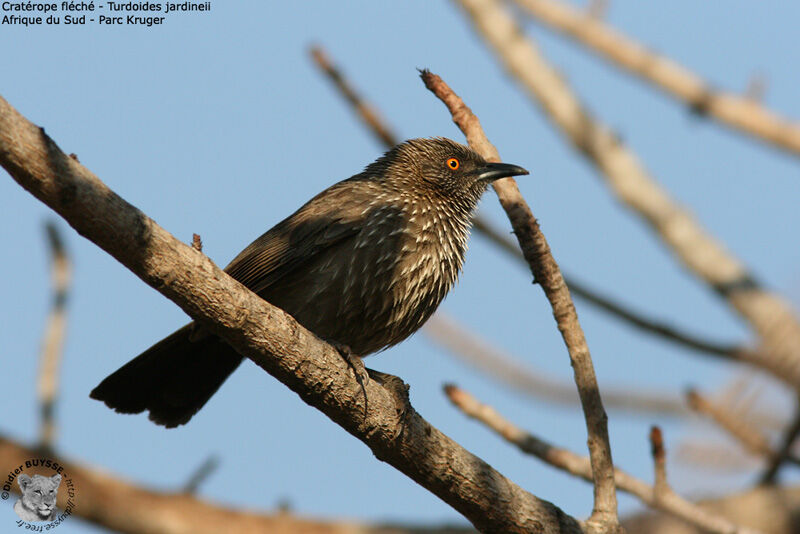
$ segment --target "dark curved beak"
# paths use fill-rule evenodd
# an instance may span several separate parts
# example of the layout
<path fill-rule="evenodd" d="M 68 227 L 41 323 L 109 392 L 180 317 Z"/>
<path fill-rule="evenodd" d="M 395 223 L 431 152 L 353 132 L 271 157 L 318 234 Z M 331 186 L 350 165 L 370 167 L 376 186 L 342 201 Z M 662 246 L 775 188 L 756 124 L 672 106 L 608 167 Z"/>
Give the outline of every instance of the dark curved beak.
<path fill-rule="evenodd" d="M 481 180 L 493 181 L 502 178 L 521 175 L 527 175 L 530 173 L 525 169 L 516 165 L 503 163 L 487 163 L 485 166 L 478 170 L 478 178 Z"/>

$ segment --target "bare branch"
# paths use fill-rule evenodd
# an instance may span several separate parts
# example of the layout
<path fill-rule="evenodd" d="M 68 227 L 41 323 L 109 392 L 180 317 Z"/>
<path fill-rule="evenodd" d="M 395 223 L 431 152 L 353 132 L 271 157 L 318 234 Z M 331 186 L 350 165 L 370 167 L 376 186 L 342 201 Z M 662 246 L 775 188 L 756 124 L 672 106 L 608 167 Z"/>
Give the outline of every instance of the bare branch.
<path fill-rule="evenodd" d="M 695 411 L 709 417 L 739 441 L 750 453 L 758 456 L 771 457 L 773 452 L 767 438 L 756 429 L 747 424 L 743 419 L 737 417 L 720 406 L 713 403 L 694 389 L 686 391 L 686 397 L 690 407 Z"/>
<path fill-rule="evenodd" d="M 529 207 L 522 196 L 513 177 L 494 181 L 493 187 L 510 221 L 536 281 L 540 284 L 552 307 L 554 316 L 568 350 L 587 426 L 589 450 L 594 474 L 594 507 L 589 523 L 592 527 L 611 532 L 618 528 L 617 505 L 613 476 L 613 466 L 607 426 L 607 416 L 604 410 L 589 350 L 571 298 L 558 266 L 551 253 L 547 241 Z M 482 129 L 478 119 L 471 110 L 439 76 L 426 70 L 421 73 L 424 84 L 448 107 L 454 122 L 464 134 L 470 146 L 489 161 L 501 161 L 497 149 L 490 143 Z"/>
<path fill-rule="evenodd" d="M 608 297 L 602 295 L 587 286 L 582 282 L 576 281 L 574 277 L 565 274 L 564 279 L 571 292 L 576 296 L 630 325 L 662 339 L 693 350 L 698 352 L 731 360 L 747 362 L 757 358 L 749 349 L 736 345 L 724 345 L 702 339 L 679 330 L 663 321 L 649 318 L 645 314 L 634 311 Z M 475 229 L 510 254 L 524 262 L 524 258 L 518 246 L 510 239 L 499 232 L 486 221 L 476 218 L 474 225 Z"/>
<path fill-rule="evenodd" d="M 446 385 L 444 391 L 453 404 L 469 417 L 477 420 L 526 453 L 531 454 L 551 465 L 592 483 L 592 472 L 589 460 L 566 449 L 559 448 L 523 430 L 506 419 L 490 406 L 482 403 L 466 391 L 453 385 Z M 614 479 L 616 487 L 638 498 L 644 503 L 653 508 L 679 517 L 710 532 L 724 534 L 754 534 L 753 530 L 740 527 L 721 517 L 715 516 L 705 511 L 671 491 L 656 495 L 653 487 L 617 468 L 614 472 Z"/>
<path fill-rule="evenodd" d="M 461 325 L 457 321 L 440 310 L 423 326 L 423 332 L 454 355 L 485 373 L 531 397 L 565 405 L 575 406 L 579 401 L 574 385 L 560 382 L 556 379 L 529 367 L 518 358 L 508 354 Z M 684 416 L 692 413 L 683 399 L 674 394 L 653 392 L 652 388 L 641 390 L 628 386 L 613 389 L 604 387 L 603 402 L 607 408 L 635 414 L 645 413 L 672 416 Z M 777 416 L 775 407 L 771 405 L 757 411 L 749 404 L 736 408 L 737 416 L 744 417 L 761 428 L 779 429 L 785 426 L 785 420 Z M 743 404 L 741 400 L 732 398 L 731 403 Z"/>
<path fill-rule="evenodd" d="M 66 307 L 71 279 L 71 264 L 56 223 L 50 220 L 45 226 L 51 253 L 51 278 L 53 285 L 53 298 L 51 311 L 48 318 L 42 345 L 38 386 L 38 392 L 41 414 L 39 440 L 39 446 L 45 450 L 53 450 L 56 431 L 55 408 L 58 392 L 59 372 L 66 328 Z"/>
<path fill-rule="evenodd" d="M 323 48 L 319 46 L 312 46 L 310 50 L 311 55 L 317 65 L 328 77 L 340 93 L 352 107 L 364 123 L 368 125 L 370 131 L 388 148 L 397 144 L 397 138 L 375 110 L 367 103 L 360 96 L 340 71 L 329 59 Z"/>
<path fill-rule="evenodd" d="M 305 402 L 318 409 L 371 448 L 376 457 L 392 465 L 454 507 L 481 530 L 504 532 L 529 532 L 535 523 L 545 532 L 582 532 L 579 523 L 551 504 L 529 494 L 436 429 L 411 408 L 404 416 L 397 412 L 394 396 L 374 381 L 359 384 L 339 352 L 294 321 L 288 314 L 264 301 L 214 265 L 206 256 L 179 241 L 147 216 L 118 196 L 87 169 L 64 154 L 42 129 L 34 126 L 0 97 L 0 163 L 17 182 L 67 220 L 81 234 L 93 241 L 151 286 L 173 301 L 194 319 L 297 393 Z"/>
<path fill-rule="evenodd" d="M 519 81 L 552 121 L 584 156 L 600 170 L 611 190 L 649 225 L 690 271 L 703 280 L 748 321 L 763 341 L 763 350 L 742 354 L 751 363 L 769 371 L 776 377 L 794 386 L 800 386 L 800 323 L 789 305 L 781 298 L 763 288 L 751 273 L 700 226 L 685 209 L 676 204 L 645 170 L 632 152 L 624 146 L 617 135 L 590 115 L 583 107 L 566 82 L 541 54 L 533 42 L 525 37 L 521 29 L 496 0 L 458 0 L 469 16 L 477 31 L 491 46 L 511 75 Z"/>
<path fill-rule="evenodd" d="M 566 35 L 613 64 L 626 70 L 686 104 L 693 112 L 709 117 L 762 141 L 772 144 L 795 155 L 800 155 L 800 124 L 785 119 L 765 108 L 748 95 L 742 96 L 717 90 L 694 73 L 666 57 L 653 53 L 629 38 L 611 29 L 602 22 L 562 2 L 554 0 L 516 0 L 528 13 L 551 28 Z"/>
<path fill-rule="evenodd" d="M 188 494 L 195 494 L 201 485 L 216 471 L 219 466 L 220 461 L 218 456 L 215 453 L 207 457 L 195 470 L 188 479 L 181 492 Z"/>
<path fill-rule="evenodd" d="M 659 426 L 652 426 L 649 437 L 651 445 L 651 452 L 654 463 L 654 483 L 653 490 L 655 499 L 660 500 L 664 498 L 671 490 L 667 482 L 666 467 L 666 454 L 663 442 L 663 437 Z"/>
<path fill-rule="evenodd" d="M 72 515 L 112 531 L 133 534 L 157 533 L 164 534 L 216 534 L 222 532 L 237 532 L 275 534 L 468 534 L 473 531 L 467 528 L 448 527 L 438 528 L 407 527 L 388 525 L 371 525 L 353 522 L 311 520 L 280 512 L 272 515 L 226 507 L 183 493 L 164 492 L 132 484 L 102 469 L 91 467 L 82 462 L 74 462 L 60 456 L 50 458 L 63 467 L 64 477 L 70 479 L 75 490 L 75 505 L 71 510 Z M 16 466 L 40 456 L 40 452 L 0 435 L 0 466 Z M 62 485 L 56 504 L 63 510 L 66 506 L 67 494 Z M 13 491 L 18 491 L 18 485 L 13 483 Z"/>
<path fill-rule="evenodd" d="M 459 358 L 523 393 L 532 397 L 570 406 L 576 405 L 579 400 L 574 384 L 560 383 L 557 379 L 549 377 L 522 364 L 519 360 L 503 352 L 462 326 L 439 310 L 424 326 L 423 331 L 434 341 L 442 345 Z M 650 389 L 638 391 L 629 387 L 613 390 L 605 388 L 603 392 L 603 401 L 605 407 L 632 413 L 657 413 L 663 415 L 685 415 L 690 413 L 684 402 L 674 395 L 653 393 Z"/>
<path fill-rule="evenodd" d="M 785 431 L 781 446 L 773 457 L 769 461 L 768 465 L 761 479 L 760 484 L 765 485 L 774 484 L 775 480 L 780 469 L 785 462 L 790 461 L 794 457 L 791 453 L 792 448 L 800 434 L 800 398 L 798 398 L 795 415 L 792 422 Z"/>
<path fill-rule="evenodd" d="M 768 460 L 773 460 L 778 457 L 778 453 L 774 451 L 767 438 L 758 429 L 751 425 L 742 418 L 738 417 L 723 407 L 710 401 L 694 389 L 689 389 L 686 394 L 690 407 L 697 412 L 710 418 L 733 437 L 750 453 Z M 785 460 L 800 466 L 800 458 L 787 453 Z"/>

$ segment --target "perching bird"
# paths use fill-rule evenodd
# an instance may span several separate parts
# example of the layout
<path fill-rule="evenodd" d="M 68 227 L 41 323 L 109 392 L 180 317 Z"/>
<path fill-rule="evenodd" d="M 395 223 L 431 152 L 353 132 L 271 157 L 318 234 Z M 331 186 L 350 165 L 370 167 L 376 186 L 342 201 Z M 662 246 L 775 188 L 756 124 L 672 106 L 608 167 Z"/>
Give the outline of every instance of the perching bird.
<path fill-rule="evenodd" d="M 278 306 L 319 337 L 362 357 L 399 343 L 417 331 L 434 312 L 453 285 L 463 263 L 473 211 L 490 182 L 500 178 L 529 173 L 516 165 L 490 163 L 467 147 L 445 138 L 413 139 L 396 146 L 357 175 L 329 187 L 245 248 L 224 271 L 273 305 Z M 106 378 L 90 394 L 122 414 L 149 411 L 150 420 L 170 428 L 190 421 L 244 358 L 221 339 L 190 323 L 162 340 Z"/>

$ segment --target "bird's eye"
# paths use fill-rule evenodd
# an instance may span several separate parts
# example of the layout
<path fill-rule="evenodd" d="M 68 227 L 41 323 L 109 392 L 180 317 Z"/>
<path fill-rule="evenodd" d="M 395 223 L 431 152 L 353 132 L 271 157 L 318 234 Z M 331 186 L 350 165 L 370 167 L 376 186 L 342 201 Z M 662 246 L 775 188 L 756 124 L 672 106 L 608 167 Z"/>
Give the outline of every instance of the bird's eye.
<path fill-rule="evenodd" d="M 457 158 L 451 157 L 446 162 L 447 167 L 451 170 L 456 170 L 460 167 L 460 163 L 458 159 Z"/>

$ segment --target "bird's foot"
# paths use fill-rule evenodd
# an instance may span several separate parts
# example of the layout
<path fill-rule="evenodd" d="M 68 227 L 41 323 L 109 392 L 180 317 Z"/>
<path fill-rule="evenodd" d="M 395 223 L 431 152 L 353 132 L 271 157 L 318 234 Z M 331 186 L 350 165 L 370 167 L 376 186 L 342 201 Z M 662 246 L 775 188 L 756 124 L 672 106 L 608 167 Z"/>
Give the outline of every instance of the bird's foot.
<path fill-rule="evenodd" d="M 362 390 L 364 397 L 364 413 L 365 419 L 367 414 L 367 401 L 366 384 L 370 378 L 368 371 L 365 367 L 361 358 L 353 353 L 349 346 L 342 344 L 333 342 L 332 344 L 337 350 L 347 364 L 353 371 L 356 379 Z"/>
<path fill-rule="evenodd" d="M 397 412 L 400 419 L 400 424 L 396 433 L 394 439 L 398 438 L 404 429 L 409 416 L 413 413 L 413 407 L 411 406 L 409 394 L 409 385 L 404 382 L 401 378 L 390 374 L 366 368 L 369 378 L 377 382 L 386 390 L 391 394 L 394 399 Z"/>
<path fill-rule="evenodd" d="M 344 360 L 353 371 L 357 380 L 363 387 L 365 383 L 369 381 L 369 375 L 365 367 L 361 358 L 353 353 L 349 346 L 337 343 L 331 343 L 337 350 Z"/>

